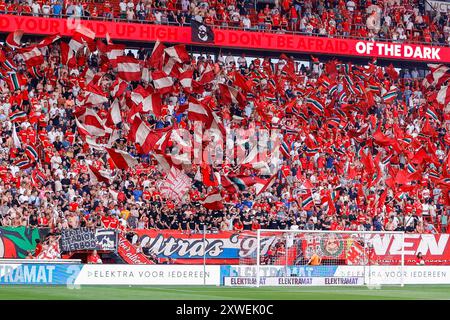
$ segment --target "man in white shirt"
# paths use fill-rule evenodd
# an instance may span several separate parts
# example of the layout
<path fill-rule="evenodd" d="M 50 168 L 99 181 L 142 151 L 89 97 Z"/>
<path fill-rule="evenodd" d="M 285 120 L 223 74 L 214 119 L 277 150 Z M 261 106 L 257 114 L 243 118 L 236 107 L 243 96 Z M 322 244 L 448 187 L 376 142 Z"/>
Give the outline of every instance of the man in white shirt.
<path fill-rule="evenodd" d="M 251 20 L 250 20 L 248 15 L 247 15 L 243 17 L 242 21 L 244 29 L 251 29 Z"/>
<path fill-rule="evenodd" d="M 124 0 L 121 0 L 120 4 L 119 2 L 120 16 L 123 20 L 124 19 L 126 18 L 127 4 Z"/>
<path fill-rule="evenodd" d="M 61 164 L 62 164 L 62 160 L 60 156 L 58 155 L 60 154 L 54 154 L 56 155 L 52 156 L 51 161 L 50 159 L 52 170 L 54 170 L 58 169 Z"/>
<path fill-rule="evenodd" d="M 39 4 L 40 3 L 34 2 L 33 3 L 31 6 L 32 11 L 33 15 L 34 16 L 38 16 L 41 11 L 41 8 Z"/>
<path fill-rule="evenodd" d="M 42 6 L 42 13 L 44 16 L 45 17 L 49 17 L 51 9 L 51 7 L 48 3 L 44 3 Z"/>
<path fill-rule="evenodd" d="M 160 11 L 156 11 L 154 14 L 155 18 L 155 23 L 160 24 L 161 24 L 161 20 L 162 14 Z"/>

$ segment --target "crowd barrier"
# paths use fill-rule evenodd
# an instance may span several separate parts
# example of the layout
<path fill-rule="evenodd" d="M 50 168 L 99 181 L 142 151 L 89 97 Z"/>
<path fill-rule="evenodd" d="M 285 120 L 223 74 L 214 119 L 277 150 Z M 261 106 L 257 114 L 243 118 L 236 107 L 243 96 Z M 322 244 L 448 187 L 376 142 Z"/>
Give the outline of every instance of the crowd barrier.
<path fill-rule="evenodd" d="M 45 263 L 47 264 L 36 264 L 25 261 L 20 264 L 0 263 L 0 285 L 135 285 L 248 285 L 249 280 L 255 279 L 257 266 L 220 265 L 211 266 L 195 265 L 90 265 Z M 374 266 L 370 267 L 356 266 L 292 266 L 287 268 L 280 266 L 264 266 L 260 267 L 261 278 L 266 279 L 269 284 L 286 286 L 293 285 L 335 285 L 344 284 L 358 285 L 364 283 L 384 285 L 409 284 L 450 284 L 450 266 L 421 266 Z M 300 283 L 292 280 L 302 279 Z"/>
<path fill-rule="evenodd" d="M 243 232 L 226 231 L 206 234 L 181 232 L 177 230 L 159 230 L 140 229 L 134 230 L 135 234 L 130 243 L 123 240 L 117 251 L 128 264 L 144 264 L 148 262 L 145 258 L 141 260 L 136 254 L 134 245 L 139 241 L 149 254 L 154 255 L 162 261 L 170 259 L 172 264 L 188 264 L 193 265 L 205 263 L 207 265 L 240 265 L 242 261 L 254 258 L 257 250 L 256 233 L 247 231 Z M 450 265 L 450 234 L 406 234 L 404 239 L 405 243 L 405 265 L 415 265 L 417 261 L 417 256 L 419 252 L 423 255 L 426 265 Z M 33 251 L 36 245 L 35 240 L 45 235 L 48 230 L 4 227 L 0 227 L 0 258 L 18 259 L 27 257 L 27 251 Z M 401 237 L 390 234 L 376 234 L 371 240 L 373 247 L 373 259 L 378 265 L 399 264 L 401 257 Z M 99 230 L 94 234 L 90 235 L 93 245 L 89 247 L 79 240 L 86 237 L 61 237 L 61 248 L 73 248 L 105 250 L 107 245 L 113 249 L 117 247 L 117 236 L 109 230 Z M 342 245 L 332 251 L 328 250 L 325 237 L 319 237 L 316 244 L 325 248 L 328 253 L 326 259 L 344 259 L 345 251 Z M 262 254 L 265 254 L 267 249 L 277 241 L 276 237 L 265 237 Z M 306 242 L 302 242 L 302 251 L 307 250 Z M 86 242 L 90 245 L 91 241 Z M 98 243 L 102 244 L 101 248 Z"/>

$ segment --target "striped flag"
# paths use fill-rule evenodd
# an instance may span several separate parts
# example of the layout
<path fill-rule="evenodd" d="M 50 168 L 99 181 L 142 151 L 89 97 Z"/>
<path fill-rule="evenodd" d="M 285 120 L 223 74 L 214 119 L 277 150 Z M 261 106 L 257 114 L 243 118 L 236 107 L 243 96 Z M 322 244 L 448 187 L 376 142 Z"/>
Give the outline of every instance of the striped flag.
<path fill-rule="evenodd" d="M 309 107 L 312 112 L 320 116 L 321 115 L 323 114 L 324 110 L 324 106 L 322 102 L 317 98 L 310 97 L 306 99 L 306 103 Z"/>
<path fill-rule="evenodd" d="M 132 81 L 137 81 L 141 80 L 142 72 L 142 70 L 138 60 L 132 57 L 126 56 L 118 56 L 116 60 L 117 64 L 118 77 L 124 80 L 129 82 Z"/>
<path fill-rule="evenodd" d="M 33 146 L 29 145 L 25 148 L 25 153 L 30 160 L 31 162 L 35 162 L 39 160 L 37 151 L 36 150 Z"/>
<path fill-rule="evenodd" d="M 385 103 L 392 103 L 395 99 L 397 96 L 397 88 L 393 89 L 392 89 L 385 93 L 382 98 Z"/>
<path fill-rule="evenodd" d="M 6 45 L 13 49 L 17 49 L 21 47 L 21 39 L 24 33 L 24 31 L 22 30 L 17 30 L 12 33 L 9 33 L 5 41 Z"/>
<path fill-rule="evenodd" d="M 190 61 L 190 57 L 188 53 L 184 44 L 179 44 L 181 45 L 176 45 L 171 47 L 165 48 L 164 51 L 167 55 L 176 61 L 176 62 L 181 63 L 189 62 Z"/>
<path fill-rule="evenodd" d="M 311 192 L 308 193 L 311 194 L 303 199 L 301 205 L 304 210 L 309 210 L 313 207 L 314 203 L 313 198 Z"/>
<path fill-rule="evenodd" d="M 180 170 L 175 167 L 171 167 L 171 168 L 164 182 L 160 186 L 161 194 L 168 198 L 176 201 L 181 202 L 183 197 L 188 191 L 192 185 L 192 181 L 184 172 Z"/>
<path fill-rule="evenodd" d="M 218 190 L 214 190 L 207 194 L 207 196 L 199 201 L 206 209 L 213 210 L 219 210 L 224 209 L 224 206 L 222 197 L 219 191 Z"/>
<path fill-rule="evenodd" d="M 9 59 L 5 57 L 3 61 L 0 62 L 1 67 L 7 71 L 17 71 L 17 67 L 14 62 Z"/>
<path fill-rule="evenodd" d="M 27 121 L 28 117 L 26 112 L 25 111 L 17 110 L 10 114 L 10 121 L 14 123 L 17 122 L 23 122 Z"/>
<path fill-rule="evenodd" d="M 22 53 L 23 58 L 28 68 L 40 65 L 44 63 L 44 57 L 40 49 L 35 46 L 31 50 Z"/>
<path fill-rule="evenodd" d="M 35 186 L 44 185 L 45 185 L 47 181 L 47 177 L 46 176 L 42 171 L 37 168 L 33 170 L 32 175 L 32 181 Z"/>
<path fill-rule="evenodd" d="M 163 71 L 155 71 L 153 72 L 152 73 L 152 78 L 154 86 L 157 91 L 162 94 L 168 93 L 172 91 L 174 82 L 173 81 L 172 77 L 167 76 Z"/>
<path fill-rule="evenodd" d="M 5 76 L 4 74 L 4 79 L 7 83 L 10 90 L 14 91 L 19 90 L 21 89 L 22 85 L 26 84 L 26 81 L 22 75 L 17 73 L 18 72 L 7 72 Z"/>
<path fill-rule="evenodd" d="M 102 182 L 111 183 L 113 179 L 113 178 L 110 173 L 104 170 L 99 170 L 94 167 L 90 165 L 89 165 L 87 169 L 91 179 L 91 182 L 95 183 L 98 182 Z"/>
<path fill-rule="evenodd" d="M 440 122 L 438 117 L 433 107 L 431 105 L 427 107 L 426 115 L 428 116 L 436 121 Z"/>
<path fill-rule="evenodd" d="M 13 165 L 16 166 L 21 170 L 25 170 L 32 167 L 33 165 L 33 164 L 29 159 L 21 158 L 23 159 L 19 159 L 13 162 Z"/>
<path fill-rule="evenodd" d="M 105 148 L 114 164 L 117 168 L 122 169 L 127 169 L 136 166 L 139 162 L 134 158 L 127 152 L 121 150 L 109 148 Z"/>
<path fill-rule="evenodd" d="M 408 163 L 406 167 L 406 168 L 408 172 L 408 173 L 412 174 L 416 172 L 416 170 L 414 166 Z"/>

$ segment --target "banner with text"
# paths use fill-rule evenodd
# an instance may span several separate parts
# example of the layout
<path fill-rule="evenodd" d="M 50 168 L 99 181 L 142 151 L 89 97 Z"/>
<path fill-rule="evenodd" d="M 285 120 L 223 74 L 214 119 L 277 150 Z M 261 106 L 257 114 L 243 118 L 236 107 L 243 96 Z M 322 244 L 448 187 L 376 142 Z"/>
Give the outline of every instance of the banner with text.
<path fill-rule="evenodd" d="M 425 7 L 427 11 L 436 11 L 442 13 L 449 13 L 450 11 L 450 2 L 444 1 L 438 1 L 428 0 L 426 1 L 425 2 Z"/>
<path fill-rule="evenodd" d="M 87 228 L 79 228 L 77 229 L 65 229 L 61 231 L 61 236 L 60 245 L 61 251 L 68 252 L 83 250 L 91 250 L 112 251 L 116 251 L 117 247 L 117 231 L 110 229 L 98 229 L 94 230 Z"/>
<path fill-rule="evenodd" d="M 371 266 L 370 268 L 362 266 L 259 266 L 260 285 L 287 286 L 318 285 L 357 285 L 366 284 L 373 285 L 396 284 L 417 284 L 450 284 L 450 266 Z M 221 284 L 237 286 L 252 286 L 256 285 L 256 275 L 258 268 L 255 266 L 237 266 L 223 265 L 221 268 Z"/>
<path fill-rule="evenodd" d="M 259 32 L 253 32 L 230 30 L 214 29 L 214 42 L 207 45 L 219 47 L 250 49 L 265 51 L 273 51 L 336 55 L 373 58 L 372 57 L 400 60 L 450 63 L 450 47 L 435 47 L 437 46 L 364 41 L 353 39 L 332 38 Z M 12 32 L 16 30 L 23 30 L 25 34 L 44 35 L 59 33 L 63 36 L 71 36 L 77 25 L 81 24 L 90 28 L 95 32 L 97 37 L 105 37 L 107 31 L 113 40 L 118 40 L 154 42 L 158 40 L 162 42 L 174 43 L 195 44 L 192 40 L 190 27 L 169 26 L 133 23 L 70 19 L 46 18 L 8 15 L 0 15 L 0 32 Z"/>
<path fill-rule="evenodd" d="M 242 258 L 248 262 L 256 257 L 257 243 L 255 232 L 222 232 L 214 234 L 207 234 L 204 242 L 202 234 L 189 234 L 174 230 L 166 230 L 160 231 L 139 229 L 134 231 L 136 234 L 131 242 L 135 243 L 140 240 L 144 253 L 153 256 L 163 259 L 171 258 L 175 264 L 191 264 L 202 263 L 204 253 L 208 264 L 239 264 Z M 351 235 L 335 234 L 328 236 L 319 236 L 315 234 L 298 234 L 303 237 L 300 242 L 295 240 L 295 244 L 287 244 L 288 248 L 293 245 L 297 247 L 295 256 L 290 257 L 290 264 L 299 264 L 313 252 L 317 252 L 326 259 L 341 260 L 343 264 L 368 264 L 369 261 L 360 261 L 359 257 L 370 257 L 370 264 L 389 265 L 399 265 L 401 258 L 401 246 L 402 240 L 400 234 L 373 234 L 369 240 L 373 249 L 365 255 L 361 254 L 362 244 L 355 240 Z M 417 254 L 421 252 L 427 265 L 445 265 L 450 264 L 450 251 L 449 234 L 406 234 L 404 246 L 405 256 L 405 264 L 413 265 L 417 263 Z M 265 235 L 262 239 L 260 252 L 263 257 L 279 240 L 279 234 Z M 285 264 L 285 260 L 281 259 L 279 264 Z"/>

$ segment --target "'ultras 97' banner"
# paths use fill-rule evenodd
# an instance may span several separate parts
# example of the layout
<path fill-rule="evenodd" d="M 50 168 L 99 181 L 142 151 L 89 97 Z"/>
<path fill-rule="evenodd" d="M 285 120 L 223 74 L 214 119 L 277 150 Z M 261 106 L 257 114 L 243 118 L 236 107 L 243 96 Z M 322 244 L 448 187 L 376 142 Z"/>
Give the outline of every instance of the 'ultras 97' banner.
<path fill-rule="evenodd" d="M 261 259 L 270 256 L 270 264 L 277 265 L 301 265 L 314 253 L 318 253 L 322 258 L 334 264 L 357 265 L 369 264 L 376 265 L 400 265 L 402 249 L 402 234 L 376 234 L 368 236 L 364 244 L 359 235 L 330 233 L 326 234 L 299 233 L 294 237 L 286 237 L 283 241 L 289 254 L 277 254 L 277 248 L 280 242 L 280 233 L 265 233 L 261 238 L 260 251 Z M 134 230 L 135 234 L 132 240 L 133 244 L 139 240 L 145 254 L 149 256 L 157 257 L 162 262 L 166 259 L 171 259 L 170 263 L 181 264 L 201 264 L 205 254 L 206 264 L 256 264 L 257 246 L 257 240 L 255 232 L 221 232 L 214 234 L 193 234 L 172 230 L 157 231 L 153 230 Z M 424 256 L 426 265 L 450 265 L 450 255 L 449 234 L 406 234 L 404 244 L 405 264 L 416 265 L 417 261 L 416 255 L 420 252 Z"/>
<path fill-rule="evenodd" d="M 268 51 L 294 52 L 312 54 L 327 54 L 347 56 L 374 58 L 383 58 L 397 60 L 442 63 L 450 63 L 450 47 L 412 44 L 365 41 L 353 39 L 320 37 L 299 35 L 243 31 L 220 29 L 214 29 L 212 35 L 207 37 L 207 29 L 201 34 L 201 38 L 208 38 L 208 46 Z M 58 33 L 63 36 L 71 36 L 78 23 L 88 27 L 96 33 L 96 37 L 104 38 L 107 32 L 113 40 L 117 40 L 154 42 L 158 40 L 162 42 L 192 44 L 199 43 L 192 39 L 191 27 L 183 27 L 133 23 L 69 19 L 45 18 L 26 16 L 0 15 L 0 32 L 13 32 L 17 30 L 23 30 L 25 34 L 46 35 Z"/>

